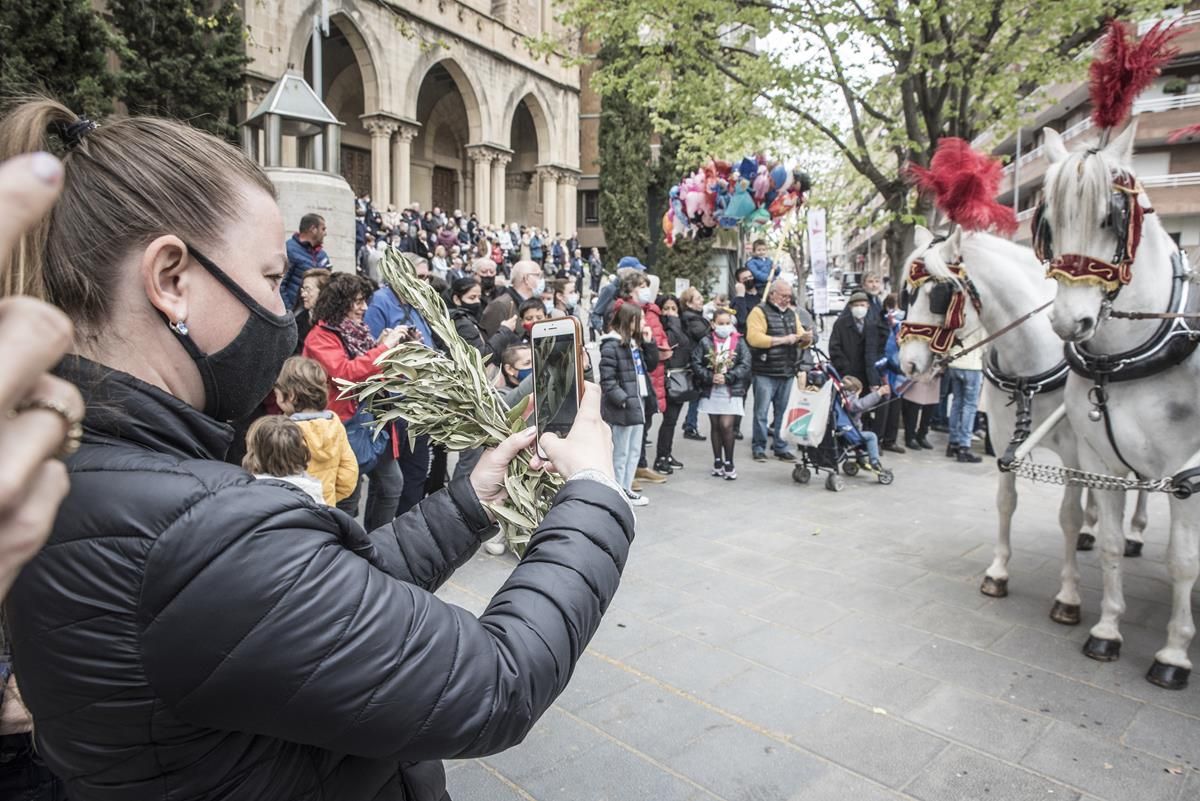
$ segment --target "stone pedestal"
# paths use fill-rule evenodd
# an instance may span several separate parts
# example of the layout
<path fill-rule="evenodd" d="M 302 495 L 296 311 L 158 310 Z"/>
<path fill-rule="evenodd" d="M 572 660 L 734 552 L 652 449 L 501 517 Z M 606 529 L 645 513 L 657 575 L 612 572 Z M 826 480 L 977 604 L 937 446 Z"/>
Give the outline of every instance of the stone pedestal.
<path fill-rule="evenodd" d="M 302 217 L 309 213 L 320 214 L 326 220 L 327 232 L 324 248 L 328 252 L 334 271 L 355 272 L 355 235 L 354 194 L 349 185 L 341 176 L 309 169 L 278 167 L 265 167 L 265 171 L 277 190 L 279 206 L 283 215 L 285 227 L 284 236 L 289 237 L 297 230 Z"/>

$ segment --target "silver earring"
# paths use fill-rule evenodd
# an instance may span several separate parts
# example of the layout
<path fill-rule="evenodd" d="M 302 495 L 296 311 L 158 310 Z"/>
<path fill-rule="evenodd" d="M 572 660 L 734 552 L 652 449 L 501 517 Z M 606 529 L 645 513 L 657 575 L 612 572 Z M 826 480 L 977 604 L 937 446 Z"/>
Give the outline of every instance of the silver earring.
<path fill-rule="evenodd" d="M 174 323 L 170 323 L 169 326 L 175 333 L 181 336 L 186 336 L 189 334 L 189 330 L 185 320 L 181 320 Z"/>

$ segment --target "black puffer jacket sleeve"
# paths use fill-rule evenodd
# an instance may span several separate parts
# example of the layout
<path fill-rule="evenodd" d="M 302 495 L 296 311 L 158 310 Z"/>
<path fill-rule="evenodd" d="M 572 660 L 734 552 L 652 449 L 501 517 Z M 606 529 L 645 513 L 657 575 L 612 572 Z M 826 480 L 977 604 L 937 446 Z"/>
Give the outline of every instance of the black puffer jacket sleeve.
<path fill-rule="evenodd" d="M 144 669 L 150 683 L 175 715 L 198 726 L 267 735 L 351 755 L 401 761 L 469 757 L 498 752 L 519 742 L 562 690 L 616 590 L 634 532 L 632 512 L 616 491 L 592 481 L 571 481 L 560 492 L 523 558 L 480 619 L 427 593 L 473 552 L 490 525 L 468 485 L 456 484 L 369 538 L 345 516 L 333 511 L 318 512 L 293 489 L 265 492 L 262 483 L 227 487 L 201 498 L 159 538 L 147 561 L 139 608 Z"/>

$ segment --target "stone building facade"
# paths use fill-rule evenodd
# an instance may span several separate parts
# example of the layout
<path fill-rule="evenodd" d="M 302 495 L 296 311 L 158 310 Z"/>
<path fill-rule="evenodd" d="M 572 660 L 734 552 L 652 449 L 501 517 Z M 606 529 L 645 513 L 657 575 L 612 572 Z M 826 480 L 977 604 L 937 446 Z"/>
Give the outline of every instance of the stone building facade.
<path fill-rule="evenodd" d="M 377 207 L 418 205 L 477 213 L 481 222 L 525 222 L 565 236 L 575 231 L 577 190 L 580 176 L 580 71 L 557 57 L 532 58 L 526 39 L 546 33 L 566 35 L 553 20 L 551 0 L 414 0 L 401 6 L 388 0 L 327 0 L 331 30 L 322 42 L 320 94 L 341 123 L 341 171 L 357 194 L 369 192 Z M 244 3 L 250 91 L 241 114 L 249 115 L 276 79 L 293 68 L 313 82 L 312 42 L 313 18 L 322 4 L 313 0 L 259 0 Z M 284 164 L 305 167 L 305 154 L 294 140 L 284 142 Z"/>

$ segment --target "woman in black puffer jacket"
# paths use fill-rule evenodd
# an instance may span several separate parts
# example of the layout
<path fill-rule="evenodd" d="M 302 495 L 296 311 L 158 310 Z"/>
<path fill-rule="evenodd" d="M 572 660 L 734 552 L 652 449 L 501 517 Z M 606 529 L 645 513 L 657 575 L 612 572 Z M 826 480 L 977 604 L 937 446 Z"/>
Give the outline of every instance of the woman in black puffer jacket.
<path fill-rule="evenodd" d="M 499 367 L 505 348 L 521 342 L 521 337 L 515 333 L 516 316 L 502 322 L 494 335 L 488 339 L 478 324 L 482 308 L 481 298 L 482 294 L 479 282 L 473 276 L 457 279 L 452 283 L 448 292 L 449 300 L 448 304 L 450 317 L 454 321 L 457 333 L 469 344 L 479 350 L 485 364 Z"/>
<path fill-rule="evenodd" d="M 81 449 L 68 460 L 71 485 L 46 548 L 26 566 L 6 600 L 22 697 L 36 720 L 36 748 L 74 801 L 140 801 L 147 798 L 237 801 L 442 801 L 448 796 L 441 760 L 493 754 L 520 742 L 563 689 L 616 590 L 634 531 L 633 515 L 614 481 L 597 388 L 590 385 L 569 438 L 546 437 L 541 446 L 568 480 L 486 613 L 478 618 L 432 594 L 496 529 L 487 505 L 501 502 L 506 464 L 535 441 L 529 428 L 483 456 L 473 472 L 372 533 L 284 482 L 261 480 L 223 461 L 236 420 L 265 398 L 296 341 L 295 323 L 278 293 L 286 265 L 280 234 L 284 225 L 267 176 L 232 146 L 178 122 L 136 117 L 111 120 L 93 131 L 58 103 L 37 100 L 12 108 L 0 123 L 0 141 L 46 151 L 62 142 L 65 129 L 84 139 L 66 160 L 63 195 L 50 221 L 23 243 L 43 255 L 47 295 L 77 323 L 76 352 L 57 371 L 78 386 L 88 403 Z"/>
<path fill-rule="evenodd" d="M 682 322 L 680 312 L 680 299 L 668 295 L 657 298 L 657 304 L 661 310 L 661 318 L 672 353 L 667 365 L 667 402 L 662 421 L 658 429 L 654 468 L 656 472 L 669 475 L 677 468 L 683 468 L 683 464 L 673 457 L 673 444 L 677 422 L 684 405 L 695 398 L 691 394 L 672 397 L 671 387 L 674 375 L 691 375 L 691 352 L 699 340 L 690 337 Z"/>
<path fill-rule="evenodd" d="M 686 334 L 694 346 L 686 353 L 689 360 L 695 345 L 711 332 L 711 324 L 703 315 L 704 300 L 700 291 L 694 287 L 689 287 L 679 296 L 680 320 Z M 698 431 L 698 400 L 689 401 L 683 429 L 684 438 L 702 441 L 706 438 Z"/>

